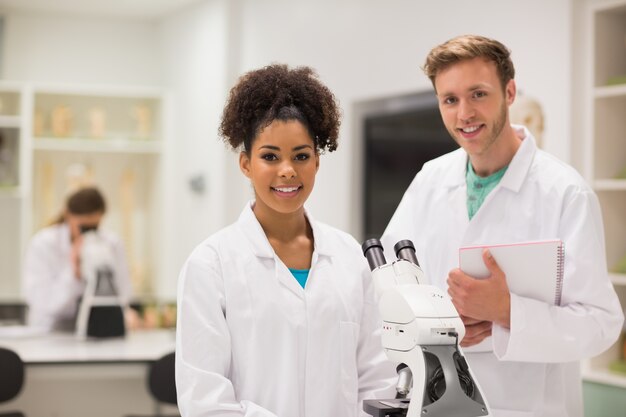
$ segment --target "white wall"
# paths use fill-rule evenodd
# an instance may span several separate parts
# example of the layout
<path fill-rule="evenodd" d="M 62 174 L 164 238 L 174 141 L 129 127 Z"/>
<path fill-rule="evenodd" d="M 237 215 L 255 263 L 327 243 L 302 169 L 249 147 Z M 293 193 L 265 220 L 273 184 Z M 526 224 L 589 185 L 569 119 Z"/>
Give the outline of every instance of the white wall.
<path fill-rule="evenodd" d="M 173 163 L 172 175 L 168 180 L 170 193 L 167 197 L 168 225 L 165 276 L 171 278 L 158 287 L 163 294 L 175 294 L 175 284 L 181 265 L 194 247 L 210 234 L 226 224 L 224 209 L 229 193 L 225 181 L 227 169 L 225 165 L 234 158 L 217 138 L 219 119 L 225 98 L 227 80 L 228 0 L 210 0 L 190 7 L 164 19 L 161 26 L 162 60 L 166 86 L 173 94 L 173 114 L 172 145 L 169 150 L 175 155 L 169 155 Z M 203 178 L 207 189 L 201 194 L 192 192 L 188 181 L 195 176 Z"/>
<path fill-rule="evenodd" d="M 149 21 L 117 19 L 101 19 L 90 17 L 11 13 L 6 20 L 2 77 L 9 80 L 48 83 L 64 83 L 130 85 L 160 85 L 162 81 L 161 67 L 158 45 L 155 41 L 157 30 L 157 24 Z"/>
<path fill-rule="evenodd" d="M 540 100 L 546 114 L 546 129 L 544 135 L 547 150 L 566 160 L 569 158 L 570 36 L 571 7 L 569 0 L 530 0 L 526 1 L 478 0 L 471 2 L 453 0 L 425 1 L 397 0 L 386 3 L 374 0 L 352 0 L 336 1 L 242 0 L 241 16 L 238 23 L 241 31 L 240 72 L 275 62 L 284 62 L 294 65 L 309 65 L 317 69 L 322 79 L 336 94 L 345 110 L 339 151 L 322 157 L 316 188 L 308 204 L 317 218 L 349 231 L 360 237 L 358 178 L 351 178 L 352 168 L 361 148 L 358 139 L 352 136 L 352 107 L 356 101 L 418 91 L 431 91 L 430 82 L 419 69 L 430 48 L 456 35 L 467 33 L 476 33 L 499 39 L 511 49 L 517 72 L 516 80 L 519 89 Z"/>

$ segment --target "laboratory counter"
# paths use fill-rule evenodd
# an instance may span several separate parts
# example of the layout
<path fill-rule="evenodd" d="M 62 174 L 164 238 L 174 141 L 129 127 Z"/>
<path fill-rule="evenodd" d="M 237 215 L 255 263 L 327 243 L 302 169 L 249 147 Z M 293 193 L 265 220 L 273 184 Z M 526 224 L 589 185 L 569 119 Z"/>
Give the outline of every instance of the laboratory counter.
<path fill-rule="evenodd" d="M 120 417 L 131 414 L 149 414 L 154 412 L 157 405 L 148 392 L 146 381 L 149 365 L 164 355 L 175 350 L 175 331 L 171 329 L 143 330 L 130 332 L 122 338 L 80 340 L 74 334 L 54 333 L 44 334 L 24 328 L 20 331 L 0 327 L 0 346 L 11 349 L 19 354 L 26 366 L 24 386 L 16 399 L 0 405 L 0 411 L 19 410 L 28 416 L 99 417 Z"/>

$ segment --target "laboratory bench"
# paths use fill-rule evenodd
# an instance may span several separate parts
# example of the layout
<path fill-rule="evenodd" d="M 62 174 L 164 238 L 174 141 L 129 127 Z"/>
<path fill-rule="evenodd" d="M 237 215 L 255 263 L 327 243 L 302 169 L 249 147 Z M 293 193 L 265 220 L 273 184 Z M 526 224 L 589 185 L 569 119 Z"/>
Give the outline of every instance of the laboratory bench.
<path fill-rule="evenodd" d="M 175 331 L 171 329 L 135 330 L 120 338 L 79 340 L 73 333 L 44 333 L 25 327 L 0 327 L 0 345 L 13 350 L 19 354 L 25 364 L 25 382 L 21 392 L 16 399 L 0 405 L 0 411 L 21 410 L 26 416 L 49 417 L 120 417 L 131 414 L 149 414 L 154 412 L 157 405 L 148 392 L 146 381 L 148 368 L 154 361 L 175 349 Z"/>

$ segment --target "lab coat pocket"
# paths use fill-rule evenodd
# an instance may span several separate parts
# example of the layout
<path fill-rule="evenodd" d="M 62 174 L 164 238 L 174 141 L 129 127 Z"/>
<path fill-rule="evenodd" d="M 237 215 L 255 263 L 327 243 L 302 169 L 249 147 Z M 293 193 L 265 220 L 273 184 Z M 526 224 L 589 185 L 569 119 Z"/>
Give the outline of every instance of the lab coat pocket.
<path fill-rule="evenodd" d="M 341 346 L 340 350 L 341 356 L 341 382 L 342 390 L 347 400 L 351 404 L 356 404 L 358 400 L 358 379 L 357 360 L 356 356 L 358 343 L 359 325 L 352 322 L 340 321 L 340 340 Z"/>

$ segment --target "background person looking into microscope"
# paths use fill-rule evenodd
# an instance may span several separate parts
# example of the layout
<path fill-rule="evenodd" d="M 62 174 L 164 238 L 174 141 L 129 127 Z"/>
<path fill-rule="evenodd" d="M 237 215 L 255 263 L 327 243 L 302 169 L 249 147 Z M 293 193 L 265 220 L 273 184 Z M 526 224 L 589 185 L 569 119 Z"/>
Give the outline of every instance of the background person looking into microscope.
<path fill-rule="evenodd" d="M 81 275 L 81 250 L 83 246 L 83 232 L 98 229 L 106 210 L 105 198 L 96 187 L 84 187 L 71 194 L 67 199 L 63 213 L 49 226 L 36 233 L 29 243 L 25 257 L 23 290 L 28 306 L 28 325 L 46 328 L 50 330 L 74 330 L 79 301 L 85 290 L 85 281 Z M 115 235 L 103 230 L 97 230 L 99 237 L 109 245 L 114 255 L 114 265 L 110 265 L 114 272 L 114 285 L 121 303 L 126 306 L 132 294 L 126 257 L 122 243 Z"/>

